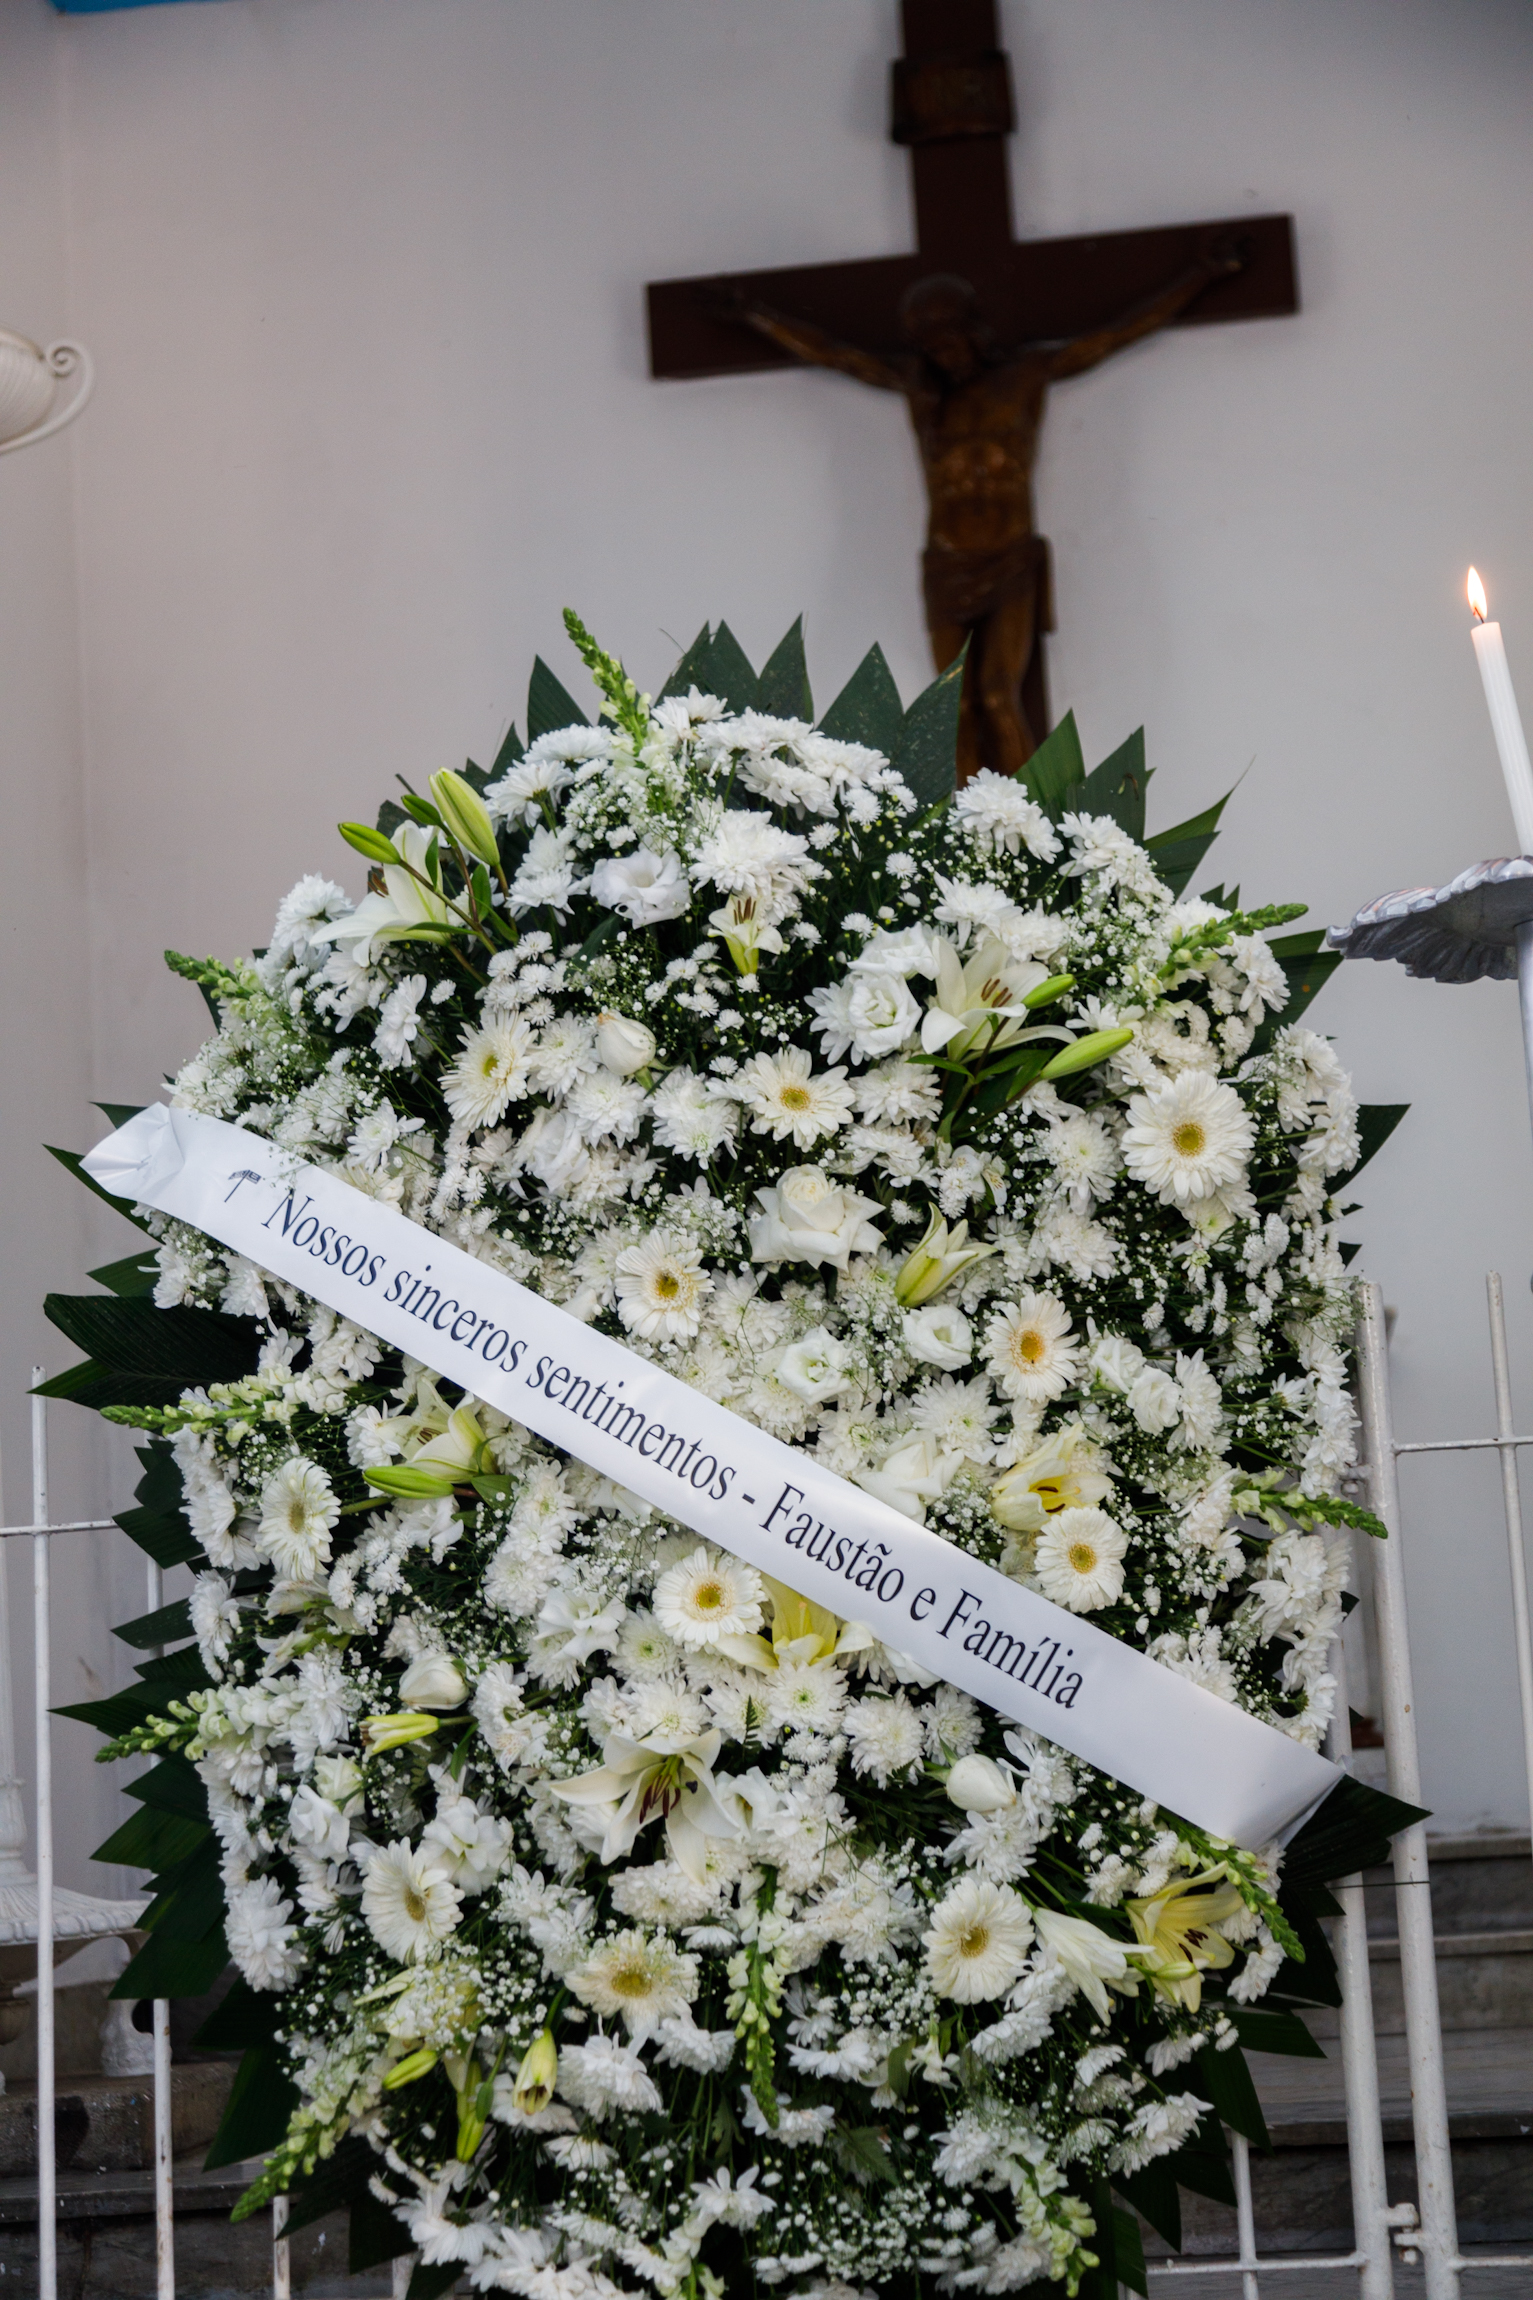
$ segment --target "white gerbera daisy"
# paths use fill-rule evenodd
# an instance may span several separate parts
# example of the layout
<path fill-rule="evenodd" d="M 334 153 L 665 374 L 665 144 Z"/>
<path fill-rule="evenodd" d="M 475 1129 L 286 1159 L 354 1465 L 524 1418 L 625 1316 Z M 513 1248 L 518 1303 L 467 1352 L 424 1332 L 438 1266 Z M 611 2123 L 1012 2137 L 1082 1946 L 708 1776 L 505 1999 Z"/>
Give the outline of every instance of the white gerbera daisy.
<path fill-rule="evenodd" d="M 1090 1506 L 1077 1506 L 1056 1511 L 1036 1543 L 1035 1573 L 1045 1596 L 1075 1613 L 1083 1614 L 1116 1602 L 1123 1590 L 1127 1535 L 1103 1510 Z"/>
<path fill-rule="evenodd" d="M 1035 1291 L 1024 1295 L 1018 1303 L 999 1312 L 991 1321 L 986 1334 L 989 1369 L 1008 1396 L 1032 1406 L 1043 1406 L 1061 1395 L 1078 1376 L 1080 1348 L 1071 1338 L 1070 1314 L 1054 1296 Z"/>
<path fill-rule="evenodd" d="M 288 1580 L 312 1580 L 322 1562 L 330 1560 L 330 1530 L 338 1521 L 339 1509 L 327 1471 L 301 1455 L 292 1457 L 267 1480 L 262 1492 L 258 1535 L 261 1546 Z"/>
<path fill-rule="evenodd" d="M 923 1936 L 927 1966 L 938 1993 L 964 2004 L 1000 1997 L 1019 1977 L 1035 1933 L 1029 1906 L 1009 1887 L 970 1877 L 963 1879 L 935 1909 L 930 1929 Z"/>
<path fill-rule="evenodd" d="M 1242 1182 L 1255 1140 L 1254 1123 L 1236 1091 L 1200 1070 L 1187 1070 L 1166 1085 L 1132 1098 L 1122 1146 L 1124 1161 L 1134 1178 L 1159 1194 L 1162 1203 L 1184 1206 Z"/>
<path fill-rule="evenodd" d="M 749 1635 L 761 1629 L 765 1597 L 763 1580 L 753 1567 L 701 1544 L 688 1556 L 672 1565 L 659 1577 L 653 1596 L 654 1618 L 660 1629 L 680 1646 L 699 1651 L 716 1644 L 720 1637 Z"/>
<path fill-rule="evenodd" d="M 362 1913 L 383 1950 L 399 1964 L 425 1961 L 458 1924 L 462 1896 L 438 1861 L 400 1839 L 385 1847 L 373 1849 L 367 1854 L 361 1898 Z"/>
<path fill-rule="evenodd" d="M 648 2035 L 663 2018 L 684 2016 L 697 1992 L 698 1970 L 695 1958 L 678 1952 L 664 1933 L 651 1936 L 634 1928 L 605 1941 L 579 1966 L 565 1976 L 569 1989 L 603 2019 L 621 2017 L 632 2035 Z"/>
<path fill-rule="evenodd" d="M 442 1091 L 457 1123 L 472 1130 L 496 1124 L 509 1104 L 524 1097 L 530 1088 L 529 1061 L 533 1040 L 525 1023 L 518 1018 L 496 1019 L 466 1034 L 454 1065 L 442 1075 Z"/>
<path fill-rule="evenodd" d="M 814 1076 L 808 1051 L 790 1047 L 775 1055 L 757 1054 L 740 1072 L 735 1088 L 752 1112 L 752 1131 L 768 1133 L 777 1141 L 790 1137 L 799 1148 L 808 1148 L 825 1135 L 839 1131 L 852 1117 L 853 1095 L 844 1082 L 847 1074 L 841 1065 Z"/>
<path fill-rule="evenodd" d="M 619 1314 L 626 1328 L 646 1340 L 689 1339 L 697 1333 L 704 1303 L 714 1283 L 701 1266 L 701 1251 L 695 1243 L 658 1233 L 624 1250 L 616 1262 L 616 1284 Z"/>

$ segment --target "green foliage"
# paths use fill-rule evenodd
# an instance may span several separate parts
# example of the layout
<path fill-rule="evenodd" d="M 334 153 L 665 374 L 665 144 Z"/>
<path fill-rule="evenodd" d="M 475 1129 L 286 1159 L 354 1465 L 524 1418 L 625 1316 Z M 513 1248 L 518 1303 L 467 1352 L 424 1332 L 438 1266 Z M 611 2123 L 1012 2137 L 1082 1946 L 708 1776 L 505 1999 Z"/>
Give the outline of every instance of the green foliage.
<path fill-rule="evenodd" d="M 1038 746 L 1021 775 L 1031 795 L 1053 822 L 1072 808 L 1086 781 L 1084 758 L 1074 715 L 1070 710 Z"/>
<path fill-rule="evenodd" d="M 802 615 L 795 621 L 763 666 L 758 682 L 756 708 L 767 715 L 813 722 L 813 701 L 805 654 Z"/>
<path fill-rule="evenodd" d="M 284 2072 L 276 2046 L 259 2046 L 247 2052 L 236 2075 L 221 2123 L 204 2162 L 209 2170 L 264 2155 L 283 2138 L 299 2098 L 296 2088 Z M 249 2195 L 235 2208 L 234 2219 L 246 2217 Z"/>
<path fill-rule="evenodd" d="M 1346 1173 L 1336 1178 L 1332 1185 L 1332 1194 L 1337 1197 L 1352 1185 L 1359 1175 L 1384 1146 L 1408 1111 L 1409 1105 L 1376 1105 L 1362 1104 L 1358 1116 L 1358 1131 L 1361 1148 L 1358 1160 Z"/>
<path fill-rule="evenodd" d="M 1129 836 L 1142 843 L 1144 838 L 1146 794 L 1151 772 L 1146 766 L 1144 729 L 1135 730 L 1122 745 L 1084 779 L 1079 801 L 1071 810 L 1110 816 Z"/>
<path fill-rule="evenodd" d="M 275 1992 L 256 1992 L 243 1978 L 238 1976 L 196 2033 L 195 2049 L 223 2054 L 238 2053 L 270 2044 L 280 2023 L 281 1999 Z M 370 2169 L 377 2160 L 367 2151 Z"/>
<path fill-rule="evenodd" d="M 158 1810 L 204 1821 L 208 1818 L 207 1790 L 193 1764 L 186 1757 L 176 1756 L 164 1759 L 147 1773 L 125 1785 L 125 1794 Z"/>
<path fill-rule="evenodd" d="M 957 733 L 967 652 L 968 648 L 915 699 L 903 719 L 890 759 L 909 785 L 924 809 L 950 800 L 955 787 Z"/>
<path fill-rule="evenodd" d="M 1224 809 L 1232 795 L 1232 790 L 1210 807 L 1181 823 L 1145 839 L 1144 844 L 1161 877 L 1174 895 L 1181 896 L 1216 838 Z"/>
<path fill-rule="evenodd" d="M 1297 1021 L 1342 962 L 1341 954 L 1320 952 L 1283 954 L 1276 944 L 1274 949 L 1290 986 L 1289 999 L 1279 1012 L 1267 1015 L 1257 1031 L 1250 1050 L 1254 1056 L 1267 1050 L 1279 1030 Z"/>
<path fill-rule="evenodd" d="M 820 721 L 820 732 L 836 740 L 860 743 L 892 755 L 901 737 L 906 715 L 894 680 L 880 646 L 874 644 Z"/>
<path fill-rule="evenodd" d="M 127 1644 L 142 1649 L 168 1645 L 191 1635 L 190 1599 L 180 1599 L 113 1629 L 113 1634 Z"/>
<path fill-rule="evenodd" d="M 1222 2122 L 1261 2150 L 1269 2149 L 1271 2144 L 1251 2073 L 1241 2050 L 1237 2046 L 1223 2051 L 1205 2045 L 1196 2056 L 1197 2091 L 1209 2100 Z"/>
<path fill-rule="evenodd" d="M 1242 2049 L 1286 2056 L 1322 2059 L 1326 2057 L 1323 2047 L 1296 2014 L 1286 2009 L 1230 2002 L 1225 2009 L 1237 2032 Z"/>
<path fill-rule="evenodd" d="M 537 656 L 530 678 L 527 704 L 528 744 L 535 742 L 543 735 L 571 725 L 589 725 L 588 721 L 552 671 Z"/>
<path fill-rule="evenodd" d="M 115 1295 L 127 1298 L 143 1298 L 153 1294 L 158 1274 L 157 1260 L 153 1249 L 144 1249 L 87 1273 L 92 1280 Z"/>

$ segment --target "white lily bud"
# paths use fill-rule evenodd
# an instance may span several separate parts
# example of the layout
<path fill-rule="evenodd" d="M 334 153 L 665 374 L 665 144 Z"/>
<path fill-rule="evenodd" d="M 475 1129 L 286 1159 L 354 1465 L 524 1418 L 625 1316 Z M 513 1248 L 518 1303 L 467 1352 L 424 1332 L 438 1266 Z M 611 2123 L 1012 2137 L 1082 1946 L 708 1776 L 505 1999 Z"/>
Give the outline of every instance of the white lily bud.
<path fill-rule="evenodd" d="M 605 1067 L 620 1076 L 629 1076 L 645 1068 L 654 1060 L 657 1050 L 656 1037 L 646 1026 L 612 1010 L 603 1010 L 597 1019 L 596 1052 Z"/>
<path fill-rule="evenodd" d="M 437 1653 L 423 1653 L 412 1662 L 401 1677 L 399 1691 L 401 1700 L 413 1708 L 429 1710 L 451 1710 L 460 1707 L 467 1698 L 468 1687 L 456 1665 L 448 1655 Z"/>
<path fill-rule="evenodd" d="M 1002 1767 L 985 1755 L 973 1754 L 960 1758 L 950 1770 L 945 1786 L 949 1798 L 965 1812 L 986 1813 L 1003 1809 L 1015 1803 L 1018 1796 L 1013 1781 Z"/>

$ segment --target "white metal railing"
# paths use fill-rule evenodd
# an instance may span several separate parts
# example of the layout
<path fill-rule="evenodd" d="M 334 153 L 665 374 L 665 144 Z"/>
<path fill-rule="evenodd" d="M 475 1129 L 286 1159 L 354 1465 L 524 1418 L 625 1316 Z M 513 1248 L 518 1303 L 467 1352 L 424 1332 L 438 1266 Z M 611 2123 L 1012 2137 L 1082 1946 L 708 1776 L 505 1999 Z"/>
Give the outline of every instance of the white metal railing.
<path fill-rule="evenodd" d="M 1393 2300 L 1393 2253 L 1425 2266 L 1425 2300 L 1458 2300 L 1465 2269 L 1533 2267 L 1533 2255 L 1462 2256 L 1457 2234 L 1425 1826 L 1418 1823 L 1395 1838 L 1393 1857 L 1419 2205 L 1388 2204 L 1363 1881 L 1355 1875 L 1332 1885 L 1341 1909 L 1335 1946 L 1341 1983 L 1340 2035 L 1355 2244 L 1348 2254 L 1259 2254 L 1247 2140 L 1232 2132 L 1238 2256 L 1150 2264 L 1149 2276 L 1240 2275 L 1244 2300 L 1259 2300 L 1262 2276 L 1350 2267 L 1358 2271 L 1360 2300 Z M 1533 1808 L 1533 1650 L 1517 1455 L 1533 1438 L 1514 1432 L 1501 1278 L 1486 1278 L 1497 1434 L 1490 1438 L 1397 1442 L 1393 1435 L 1382 1296 L 1372 1283 L 1359 1288 L 1358 1389 L 1366 1460 L 1356 1473 L 1390 1538 L 1371 1546 L 1383 1724 L 1390 1792 L 1407 1803 L 1420 1804 L 1420 1766 L 1409 1643 L 1397 1464 L 1402 1456 L 1495 1449 L 1500 1459 L 1529 1798 Z M 39 2300 L 57 2300 L 54 2021 L 54 1861 L 51 1764 L 50 1543 L 55 1534 L 112 1530 L 115 1519 L 49 1522 L 46 1400 L 32 1397 L 32 1519 L 27 1525 L 0 1526 L 0 1540 L 30 1538 L 33 1563 L 36 1785 Z M 158 2300 L 175 2300 L 172 2081 L 168 2003 L 153 2005 L 154 2191 Z M 1338 1688 L 1328 1750 L 1343 1765 L 1352 1759 L 1345 1656 L 1339 1639 L 1331 1657 Z M 278 2197 L 272 2211 L 272 2300 L 291 2300 L 287 2200 Z M 413 2262 L 406 2257 L 391 2264 L 395 2300 L 404 2295 Z M 148 1566 L 149 1611 L 164 1605 L 162 1570 Z"/>

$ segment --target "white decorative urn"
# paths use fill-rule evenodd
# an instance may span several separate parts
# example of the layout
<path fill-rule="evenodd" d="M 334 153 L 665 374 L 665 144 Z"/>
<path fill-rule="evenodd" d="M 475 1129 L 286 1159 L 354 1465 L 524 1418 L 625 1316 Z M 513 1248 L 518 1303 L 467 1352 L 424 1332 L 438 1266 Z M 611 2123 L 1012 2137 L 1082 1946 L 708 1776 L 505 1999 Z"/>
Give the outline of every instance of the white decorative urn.
<path fill-rule="evenodd" d="M 19 333 L 0 328 L 0 454 L 53 434 L 80 412 L 90 395 L 94 380 L 91 362 L 83 347 L 69 342 L 58 342 L 45 349 Z M 54 400 L 60 380 L 77 376 L 77 388 L 66 406 L 54 412 Z"/>

